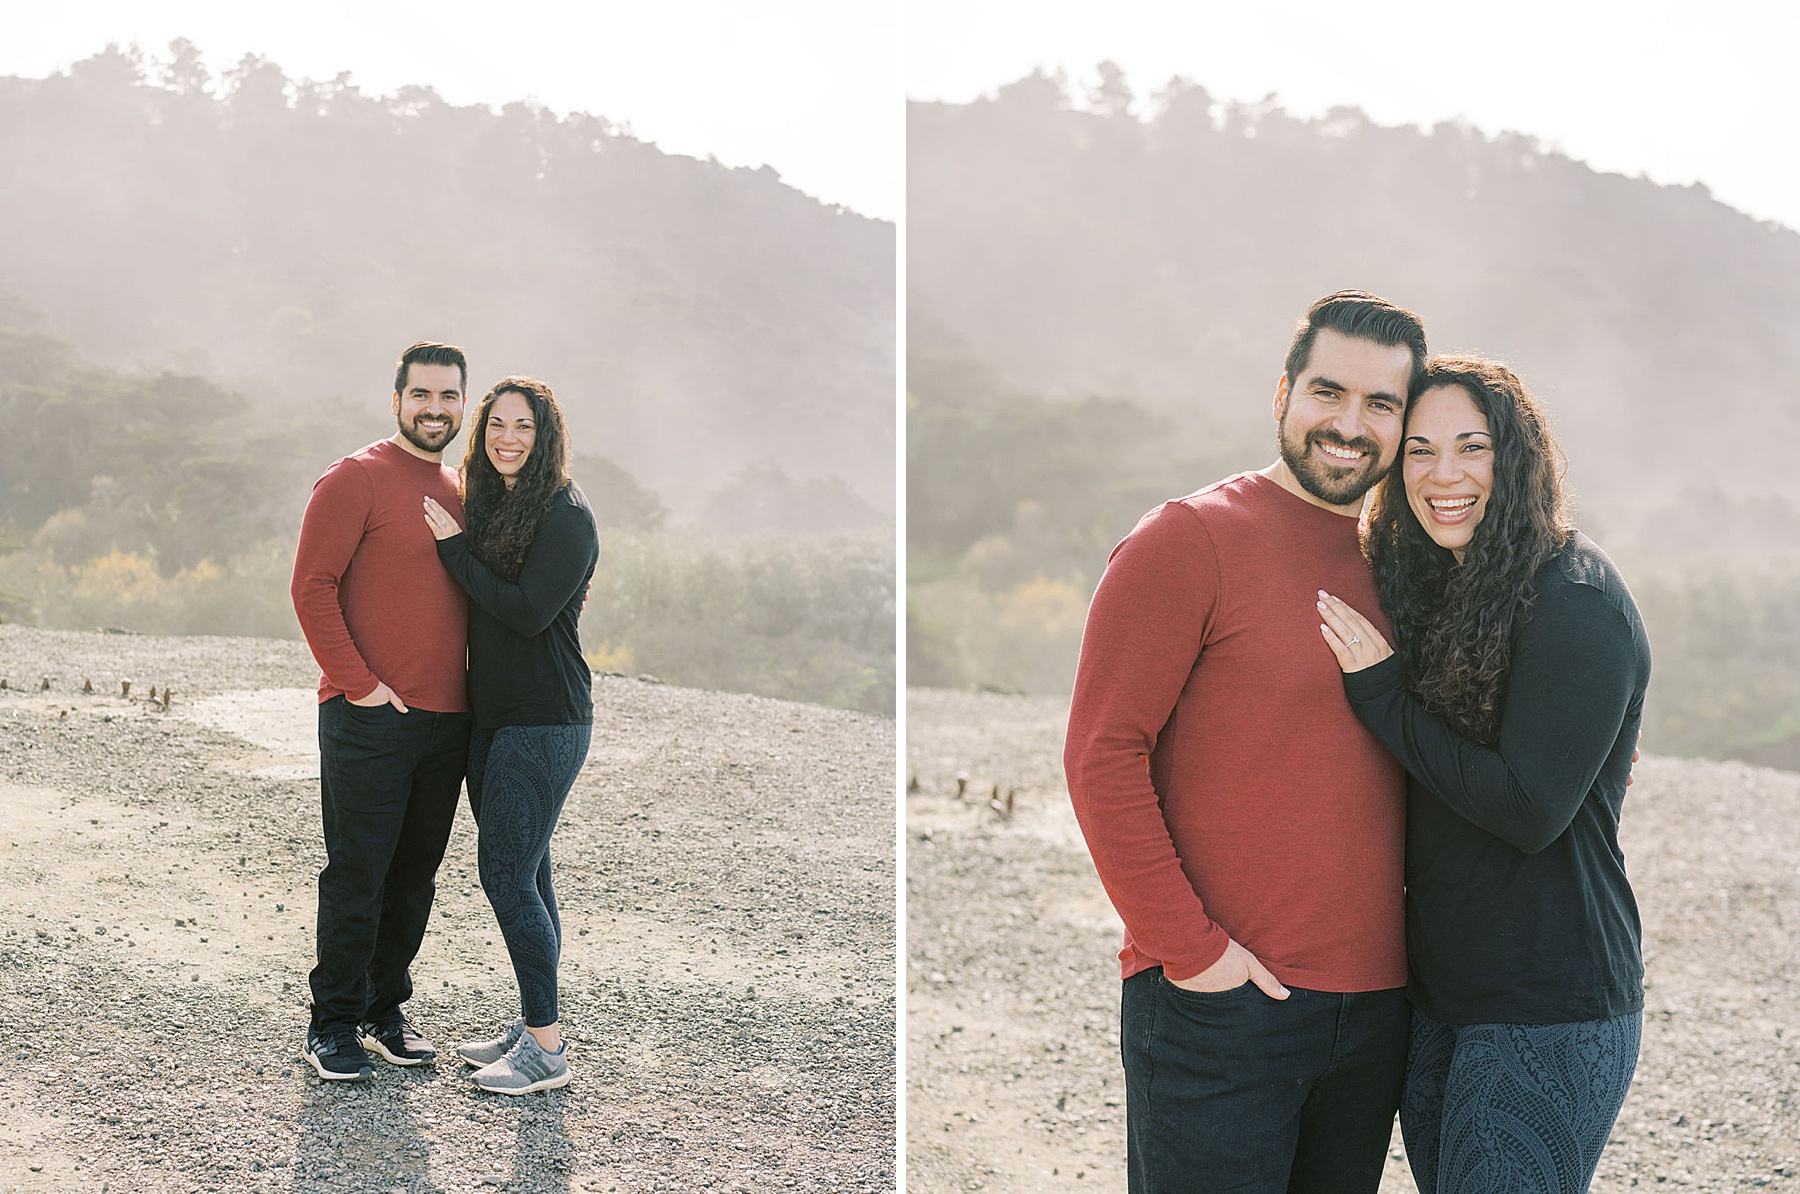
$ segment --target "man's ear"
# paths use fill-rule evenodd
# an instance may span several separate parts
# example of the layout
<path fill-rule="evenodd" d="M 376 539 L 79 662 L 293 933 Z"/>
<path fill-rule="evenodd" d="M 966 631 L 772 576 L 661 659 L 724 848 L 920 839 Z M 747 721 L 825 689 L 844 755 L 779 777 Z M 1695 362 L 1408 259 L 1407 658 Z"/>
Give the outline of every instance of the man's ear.
<path fill-rule="evenodd" d="M 1285 371 L 1278 380 L 1274 395 L 1273 406 L 1273 417 L 1279 424 L 1290 393 L 1290 381 Z"/>

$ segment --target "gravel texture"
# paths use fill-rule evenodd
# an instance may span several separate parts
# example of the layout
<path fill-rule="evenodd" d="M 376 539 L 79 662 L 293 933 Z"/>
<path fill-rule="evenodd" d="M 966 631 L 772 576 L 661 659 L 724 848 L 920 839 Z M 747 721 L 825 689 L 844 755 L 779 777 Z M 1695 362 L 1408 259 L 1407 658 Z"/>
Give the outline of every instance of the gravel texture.
<path fill-rule="evenodd" d="M 1066 701 L 913 689 L 907 707 L 909 792 L 906 801 L 907 931 L 907 1189 L 920 1194 L 960 1191 L 1124 1191 L 1123 1095 L 1118 1058 L 1117 921 L 1094 874 L 1069 807 L 1059 765 Z M 1622 826 L 1623 845 L 1644 921 L 1648 979 L 1645 1036 L 1635 1082 L 1600 1164 L 1593 1189 L 1800 1190 L 1800 991 L 1794 977 L 1800 916 L 1800 775 L 1737 764 L 1647 757 L 1637 767 Z M 1396 1130 L 1382 1194 L 1415 1192 Z"/>
<path fill-rule="evenodd" d="M 560 994 L 575 1080 L 565 1089 L 515 1099 L 476 1092 L 459 1063 L 404 1070 L 380 1062 L 370 1084 L 322 1083 L 298 1056 L 305 1028 L 320 840 L 311 690 L 317 676 L 304 644 L 265 641 L 0 630 L 0 1066 L 0 1188 L 9 1191 L 384 1191 L 893 1190 L 895 1182 L 893 723 L 827 708 L 599 677 L 593 745 L 552 847 L 566 936 Z M 473 824 L 462 814 L 451 841 L 408 1012 L 439 1047 L 491 1032 L 518 1013 L 516 986 L 475 874 Z M 169 709 L 147 700 L 149 686 L 175 690 Z"/>

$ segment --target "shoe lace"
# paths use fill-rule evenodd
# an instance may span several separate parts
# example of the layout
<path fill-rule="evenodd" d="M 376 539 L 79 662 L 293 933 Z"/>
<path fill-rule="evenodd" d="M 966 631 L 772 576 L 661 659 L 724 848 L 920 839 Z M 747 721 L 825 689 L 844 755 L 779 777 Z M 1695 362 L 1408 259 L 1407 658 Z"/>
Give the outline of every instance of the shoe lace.
<path fill-rule="evenodd" d="M 535 1051 L 542 1052 L 541 1048 L 537 1044 L 535 1037 L 528 1031 L 521 1028 L 519 1037 L 508 1050 L 505 1056 L 511 1062 L 518 1063 Z"/>
<path fill-rule="evenodd" d="M 346 1028 L 337 1028 L 327 1032 L 320 1038 L 325 1052 L 334 1053 L 343 1051 L 350 1047 L 361 1048 L 356 1031 Z"/>

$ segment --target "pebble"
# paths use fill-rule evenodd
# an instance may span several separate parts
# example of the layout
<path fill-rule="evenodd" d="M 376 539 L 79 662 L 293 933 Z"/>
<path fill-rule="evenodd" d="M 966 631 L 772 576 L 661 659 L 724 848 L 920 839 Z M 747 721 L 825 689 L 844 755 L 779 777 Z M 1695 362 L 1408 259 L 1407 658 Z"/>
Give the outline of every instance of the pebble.
<path fill-rule="evenodd" d="M 565 921 L 595 930 L 566 951 L 561 994 L 578 1069 L 569 1089 L 502 1102 L 472 1091 L 461 1065 L 379 1070 L 369 1084 L 322 1083 L 296 1054 L 304 1032 L 312 889 L 320 860 L 317 782 L 249 777 L 238 766 L 250 748 L 182 717 L 19 719 L 6 702 L 43 699 L 28 693 L 0 694 L 0 781 L 73 794 L 108 830 L 70 839 L 69 859 L 97 879 L 19 886 L 16 865 L 0 850 L 0 901 L 22 931 L 6 940 L 0 987 L 11 1083 L 31 1082 L 34 1113 L 84 1127 L 65 1147 L 95 1156 L 81 1180 L 135 1193 L 402 1188 L 469 1189 L 493 1174 L 520 1194 L 594 1188 L 760 1189 L 791 1176 L 802 1189 L 894 1190 L 894 1007 L 893 722 L 833 710 L 605 678 L 596 683 L 596 742 L 554 844 Z M 121 673 L 184 689 L 187 709 L 215 693 L 259 687 L 309 688 L 317 678 L 303 643 L 66 634 L 0 625 L 0 673 L 94 675 L 97 703 L 114 702 Z M 411 1014 L 440 1043 L 489 1031 L 517 1011 L 510 975 L 483 896 L 474 885 L 473 831 L 463 815 L 445 863 Z M 81 1085 L 47 1077 L 70 1022 L 84 1026 Z M 474 989 L 474 967 L 439 972 L 468 945 L 500 970 Z M 734 1013 L 748 979 L 764 994 L 765 1024 Z M 742 1181 L 720 1180 L 719 1157 L 758 1157 Z M 62 932 L 76 913 L 107 920 L 108 935 Z M 207 970 L 193 971 L 198 923 L 208 924 Z M 815 939 L 831 943 L 829 971 L 804 950 Z M 827 758 L 839 769 L 836 791 L 815 784 Z M 148 908 L 155 916 L 107 915 L 95 904 Z M 766 761 L 762 749 L 778 733 L 790 759 Z M 397 1166 L 379 1175 L 358 1168 L 373 1154 Z M 0 1101 L 0 1139 L 21 1114 Z M 808 727 L 802 751 L 786 735 L 796 721 Z M 9 807 L 7 842 L 26 829 Z M 854 969 L 854 987 L 837 987 L 837 968 Z"/>

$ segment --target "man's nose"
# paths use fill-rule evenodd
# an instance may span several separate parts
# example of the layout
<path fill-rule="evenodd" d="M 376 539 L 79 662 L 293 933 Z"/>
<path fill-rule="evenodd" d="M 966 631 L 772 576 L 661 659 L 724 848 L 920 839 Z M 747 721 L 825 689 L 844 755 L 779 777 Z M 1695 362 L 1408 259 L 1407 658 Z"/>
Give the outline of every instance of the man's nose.
<path fill-rule="evenodd" d="M 1348 409 L 1340 412 L 1332 422 L 1333 427 L 1344 439 L 1351 440 L 1366 437 L 1367 427 L 1363 412 L 1358 405 L 1352 404 Z"/>

